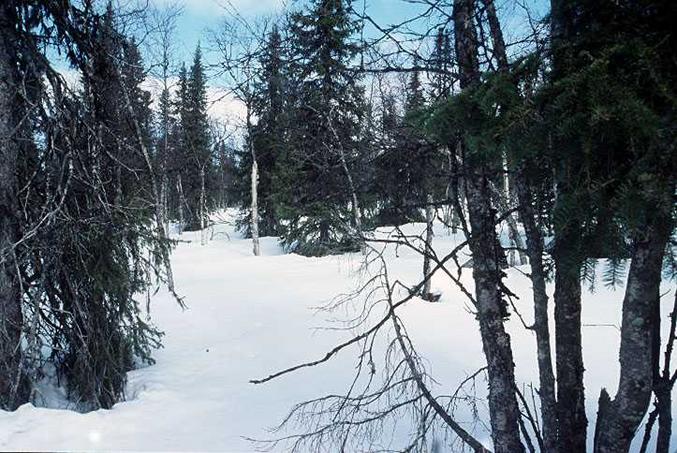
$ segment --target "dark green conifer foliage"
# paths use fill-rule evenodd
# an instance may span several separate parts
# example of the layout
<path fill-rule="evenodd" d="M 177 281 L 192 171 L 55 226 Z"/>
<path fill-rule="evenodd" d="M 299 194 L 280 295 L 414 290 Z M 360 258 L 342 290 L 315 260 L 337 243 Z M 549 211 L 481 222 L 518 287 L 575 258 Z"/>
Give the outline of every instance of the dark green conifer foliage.
<path fill-rule="evenodd" d="M 167 150 L 167 164 L 166 169 L 168 181 L 168 214 L 169 218 L 178 222 L 186 222 L 186 212 L 188 208 L 182 181 L 185 177 L 188 155 L 184 147 L 184 136 L 183 125 L 188 116 L 187 103 L 183 101 L 188 98 L 188 80 L 186 65 L 182 63 L 178 72 L 178 80 L 175 98 L 173 100 L 168 93 L 169 105 L 161 107 L 168 109 L 171 113 L 167 140 L 169 145 Z M 160 112 L 164 115 L 168 112 Z"/>
<path fill-rule="evenodd" d="M 320 255 L 356 249 L 356 245 L 348 234 L 352 220 L 350 208 L 351 195 L 341 157 L 343 153 L 348 171 L 352 171 L 360 149 L 357 139 L 360 135 L 359 127 L 364 108 L 361 89 L 357 86 L 356 73 L 348 68 L 359 49 L 351 39 L 356 30 L 356 24 L 349 15 L 348 0 L 314 0 L 307 12 L 294 14 L 291 19 L 291 45 L 295 53 L 292 58 L 290 95 L 293 102 L 289 109 L 292 113 L 288 152 L 284 159 L 284 166 L 278 166 L 276 185 L 280 186 L 278 214 L 281 220 L 283 242 L 288 249 L 306 255 Z"/>
<path fill-rule="evenodd" d="M 436 71 L 431 75 L 430 92 L 432 102 L 442 101 L 449 97 L 452 91 L 453 85 L 453 79 L 450 74 L 453 69 L 453 46 L 452 46 L 449 32 L 444 28 L 440 26 L 435 37 L 435 47 L 430 60 L 431 67 Z"/>
<path fill-rule="evenodd" d="M 279 232 L 279 220 L 276 212 L 277 208 L 276 186 L 278 167 L 285 167 L 284 158 L 286 151 L 288 120 L 286 109 L 288 105 L 287 95 L 288 85 L 287 63 L 281 35 L 278 26 L 274 25 L 268 36 L 260 60 L 260 70 L 253 85 L 254 96 L 252 108 L 252 113 L 259 121 L 253 126 L 251 135 L 245 138 L 251 140 L 257 160 L 259 178 L 258 185 L 259 233 L 262 236 L 276 236 Z M 246 214 L 239 222 L 240 227 L 250 236 L 251 174 L 252 156 L 249 149 L 245 147 L 239 157 L 237 188 L 242 209 Z"/>
<path fill-rule="evenodd" d="M 83 91 L 77 98 L 61 92 L 60 105 L 42 125 L 46 139 L 38 151 L 43 163 L 26 174 L 37 187 L 28 194 L 27 206 L 45 207 L 58 213 L 26 240 L 32 252 L 24 264 L 26 298 L 33 301 L 26 309 L 35 329 L 27 345 L 27 360 L 34 380 L 39 377 L 44 361 L 53 363 L 73 399 L 83 409 L 110 407 L 122 398 L 127 374 L 137 359 L 151 361 L 150 350 L 159 344 L 160 333 L 140 317 L 138 294 L 148 288 L 153 276 L 159 277 L 160 256 L 157 247 L 165 247 L 155 235 L 150 184 L 152 177 L 141 153 L 140 142 L 150 144 L 150 96 L 139 86 L 143 78 L 142 63 L 135 43 L 117 32 L 110 5 L 104 17 L 91 17 L 97 31 L 90 42 L 81 46 L 89 51 L 75 61 L 83 71 Z M 29 225 L 44 215 L 38 207 L 27 220 Z M 121 96 L 122 91 L 130 95 L 131 113 Z M 132 125 L 136 120 L 140 126 L 140 138 Z M 46 358 L 44 348 L 52 351 Z"/>
<path fill-rule="evenodd" d="M 240 198 L 240 193 L 237 189 L 238 167 L 238 162 L 236 158 L 236 150 L 221 140 L 215 147 L 215 153 L 216 165 L 214 183 L 215 190 L 214 197 L 215 207 L 219 209 L 223 209 L 236 206 L 236 200 Z"/>
<path fill-rule="evenodd" d="M 66 319 L 61 332 L 65 346 L 59 369 L 67 379 L 68 387 L 75 396 L 93 407 L 110 407 L 122 397 L 126 372 L 133 367 L 135 355 L 150 361 L 149 340 L 152 346 L 158 339 L 157 332 L 148 328 L 138 317 L 139 308 L 133 297 L 147 286 L 144 276 L 148 271 L 143 262 L 140 240 L 150 226 L 152 211 L 149 202 L 151 195 L 148 170 L 138 147 L 138 138 L 125 107 L 120 100 L 120 86 L 127 91 L 143 134 L 142 140 L 149 146 L 151 133 L 150 95 L 139 87 L 144 78 L 141 59 L 135 43 L 118 35 L 115 29 L 113 14 L 110 8 L 105 17 L 99 42 L 101 61 L 95 61 L 93 78 L 86 80 L 84 98 L 92 122 L 102 122 L 106 125 L 101 132 L 102 149 L 95 149 L 90 162 L 91 170 L 102 185 L 98 187 L 113 205 L 110 210 L 96 200 L 99 194 L 82 192 L 69 202 L 69 208 L 78 210 L 70 227 L 78 235 L 62 234 L 51 258 L 62 260 L 63 268 L 56 277 L 66 312 L 73 313 L 73 319 Z"/>
<path fill-rule="evenodd" d="M 374 176 L 380 197 L 384 204 L 375 221 L 379 225 L 400 225 L 406 223 L 423 221 L 422 210 L 425 206 L 428 192 L 439 197 L 444 186 L 442 179 L 442 161 L 434 146 L 421 131 L 421 123 L 425 116 L 426 101 L 419 73 L 414 71 L 409 77 L 405 91 L 403 118 L 398 118 L 392 107 L 387 103 L 383 126 L 393 141 L 387 143 L 384 151 L 375 160 L 376 171 Z"/>
<path fill-rule="evenodd" d="M 188 73 L 183 66 L 179 74 L 179 85 L 177 105 L 179 144 L 178 156 L 173 163 L 180 177 L 181 188 L 182 194 L 177 193 L 178 202 L 182 205 L 184 213 L 184 220 L 188 229 L 198 229 L 201 224 L 201 208 L 200 201 L 204 177 L 206 201 L 207 206 L 213 206 L 212 195 L 214 191 L 213 185 L 214 177 L 214 164 L 207 112 L 206 81 L 200 46 L 195 51 L 193 62 Z"/>

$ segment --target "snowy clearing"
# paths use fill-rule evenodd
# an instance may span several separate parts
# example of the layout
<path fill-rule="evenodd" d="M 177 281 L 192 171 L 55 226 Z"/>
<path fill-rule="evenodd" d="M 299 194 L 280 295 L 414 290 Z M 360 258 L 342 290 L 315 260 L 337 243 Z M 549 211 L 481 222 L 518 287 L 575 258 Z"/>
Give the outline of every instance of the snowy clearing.
<path fill-rule="evenodd" d="M 248 379 L 264 377 L 273 372 L 306 360 L 316 359 L 350 333 L 316 328 L 329 326 L 326 313 L 312 310 L 354 286 L 362 257 L 358 254 L 313 259 L 283 254 L 275 238 L 262 238 L 262 257 L 251 256 L 251 244 L 228 226 L 216 227 L 208 246 L 200 246 L 198 233 L 185 233 L 172 258 L 179 293 L 186 296 L 187 310 L 183 311 L 163 289 L 153 297 L 151 308 L 154 323 L 165 332 L 164 348 L 155 352 L 156 364 L 129 373 L 127 399 L 110 410 L 101 410 L 84 414 L 64 409 L 48 409 L 26 404 L 13 413 L 0 411 L 0 450 L 86 450 L 221 451 L 228 452 L 253 451 L 256 447 L 243 437 L 270 438 L 267 428 L 277 425 L 294 403 L 330 392 L 344 392 L 353 376 L 356 357 L 355 350 L 347 350 L 322 366 L 305 369 L 261 386 L 250 384 Z M 429 369 L 440 384 L 433 389 L 438 393 L 452 392 L 458 383 L 484 365 L 477 324 L 462 293 L 440 272 L 433 278 L 433 290 L 442 292 L 441 303 L 427 303 L 415 298 L 405 308 L 403 318 L 419 352 L 429 361 Z M 620 310 L 623 291 L 605 289 L 600 279 L 595 294 L 586 293 L 583 302 L 585 378 L 591 435 L 598 396 L 602 385 L 613 391 L 617 381 Z M 518 383 L 537 383 L 534 337 L 513 313 L 508 324 L 514 347 Z M 388 254 L 392 273 L 414 284 L 422 268 L 419 257 L 403 249 Z M 522 298 L 515 303 L 528 324 L 532 316 L 528 279 L 517 270 L 509 270 L 506 284 Z M 438 224 L 434 244 L 439 253 L 454 247 L 460 241 Z M 475 424 L 474 432 L 490 447 L 487 429 Z M 461 423 L 471 419 L 466 408 L 459 407 L 455 414 Z M 483 378 L 477 384 L 478 397 L 487 392 Z M 472 288 L 470 271 L 464 271 L 463 282 Z M 672 298 L 674 288 L 664 288 L 666 301 Z M 420 232 L 425 225 L 415 224 L 405 228 Z M 486 420 L 486 407 L 479 407 Z M 391 447 L 397 447 L 397 435 Z"/>

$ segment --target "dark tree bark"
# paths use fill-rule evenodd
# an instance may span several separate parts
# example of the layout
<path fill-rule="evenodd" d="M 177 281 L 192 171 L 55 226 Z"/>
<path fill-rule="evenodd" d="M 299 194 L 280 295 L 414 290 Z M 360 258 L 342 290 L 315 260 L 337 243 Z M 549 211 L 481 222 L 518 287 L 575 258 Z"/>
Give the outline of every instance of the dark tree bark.
<path fill-rule="evenodd" d="M 539 394 L 541 402 L 541 417 L 542 421 L 541 434 L 542 442 L 541 449 L 546 452 L 554 452 L 556 447 L 557 433 L 556 399 L 555 392 L 555 378 L 553 372 L 548 313 L 548 297 L 546 291 L 545 272 L 543 264 L 543 239 L 542 234 L 536 222 L 536 215 L 532 203 L 532 194 L 525 172 L 521 170 L 512 175 L 512 179 L 519 201 L 518 210 L 526 235 L 526 250 L 529 258 L 531 271 L 530 278 L 532 282 L 534 306 L 534 322 L 533 329 L 536 335 L 537 351 L 537 361 L 539 369 Z M 499 71 L 509 71 L 508 60 L 502 31 L 493 0 L 481 0 L 485 8 L 493 45 L 493 55 L 497 62 Z M 513 240 L 518 247 L 522 244 L 517 229 L 515 220 L 511 215 L 508 219 L 511 236 L 515 236 Z M 516 86 L 515 92 L 519 91 Z"/>
<path fill-rule="evenodd" d="M 557 242 L 554 258 L 556 268 L 554 301 L 555 305 L 555 327 L 557 386 L 558 450 L 562 453 L 586 452 L 587 418 L 585 412 L 585 394 L 583 380 L 584 369 L 582 351 L 581 320 L 581 283 L 580 279 L 581 261 L 575 249 L 580 236 L 577 228 L 557 228 L 555 233 Z"/>
<path fill-rule="evenodd" d="M 633 438 L 649 406 L 654 378 L 654 369 L 653 350 L 655 342 L 653 335 L 653 325 L 656 321 L 655 306 L 659 303 L 661 274 L 663 254 L 670 233 L 669 220 L 665 218 L 658 218 L 646 226 L 640 237 L 636 239 L 623 304 L 620 353 L 620 373 L 618 390 L 612 401 L 605 389 L 602 390 L 595 436 L 595 451 L 600 453 L 628 451 Z"/>
<path fill-rule="evenodd" d="M 489 176 L 481 174 L 466 179 L 469 219 L 471 230 L 470 248 L 473 256 L 473 275 L 483 349 L 487 362 L 489 382 L 489 404 L 492 433 L 495 451 L 515 453 L 524 451 L 519 432 L 519 413 L 515 391 L 514 366 L 510 338 L 505 329 L 503 320 L 502 295 L 499 286 L 501 273 L 497 251 L 494 245 L 496 240 L 495 227 L 495 216 L 490 204 Z M 474 175 L 481 169 L 473 168 Z"/>
<path fill-rule="evenodd" d="M 0 409 L 13 410 L 28 399 L 22 390 L 21 361 L 21 334 L 23 321 L 22 314 L 20 284 L 14 247 L 19 238 L 17 217 L 18 207 L 17 192 L 18 188 L 17 173 L 17 163 L 20 145 L 16 136 L 20 123 L 17 106 L 18 83 L 13 63 L 16 59 L 11 44 L 17 39 L 13 32 L 17 18 L 11 1 L 0 6 Z"/>
<path fill-rule="evenodd" d="M 581 230 L 577 218 L 567 218 L 567 225 L 555 225 L 555 248 L 553 256 L 555 264 L 555 340 L 557 387 L 558 451 L 562 453 L 586 452 L 587 418 L 585 412 L 585 393 L 583 381 L 584 368 L 582 353 L 581 314 L 581 285 L 580 276 L 582 264 L 581 249 Z M 568 0 L 551 0 L 552 80 L 555 81 L 565 75 L 565 53 L 567 41 L 573 36 L 577 19 L 577 4 Z M 557 194 L 556 210 L 562 208 L 563 202 L 575 198 L 574 190 L 570 187 L 569 180 L 576 174 L 577 162 L 563 161 L 556 170 Z"/>
<path fill-rule="evenodd" d="M 655 396 L 654 409 L 649 415 L 645 428 L 641 446 L 638 452 L 643 453 L 647 451 L 655 423 L 658 419 L 658 434 L 655 453 L 669 453 L 669 449 L 672 430 L 672 392 L 677 374 L 673 374 L 671 365 L 677 329 L 677 293 L 675 291 L 672 311 L 670 315 L 670 327 L 665 348 L 663 366 L 662 371 L 660 362 L 661 348 L 661 324 L 660 303 L 654 304 L 653 310 L 652 337 L 652 361 L 654 373 L 653 382 L 653 392 Z"/>
<path fill-rule="evenodd" d="M 500 282 L 502 274 L 499 265 L 495 226 L 496 216 L 491 204 L 490 171 L 491 167 L 485 159 L 467 155 L 464 164 L 466 177 L 465 182 L 469 221 L 471 228 L 470 248 L 473 256 L 473 276 L 483 350 L 487 361 L 489 384 L 489 404 L 492 438 L 496 452 L 517 453 L 525 451 L 520 439 L 519 422 L 520 415 L 515 390 L 514 366 L 510 338 L 504 328 Z M 455 32 L 455 45 L 460 71 L 461 89 L 469 89 L 479 81 L 478 47 L 474 21 L 472 15 L 475 5 L 475 0 L 454 0 L 453 17 Z"/>
<path fill-rule="evenodd" d="M 519 212 L 526 235 L 527 253 L 529 258 L 531 271 L 530 278 L 532 283 L 534 306 L 534 322 L 533 329 L 536 335 L 537 351 L 537 358 L 539 370 L 539 394 L 541 402 L 541 408 L 543 448 L 545 452 L 555 452 L 557 436 L 557 423 L 555 385 L 555 380 L 553 372 L 548 313 L 548 298 L 546 290 L 545 272 L 543 264 L 543 239 L 542 234 L 535 220 L 536 216 L 532 203 L 531 192 L 524 175 L 521 171 L 514 179 L 519 200 Z"/>
<path fill-rule="evenodd" d="M 658 431 L 656 449 L 656 453 L 669 453 L 670 442 L 672 431 L 672 389 L 675 382 L 669 379 L 663 379 L 653 388 L 656 395 L 656 407 L 658 415 Z"/>
<path fill-rule="evenodd" d="M 504 40 L 494 1 L 492 0 L 481 0 L 486 10 L 487 18 L 492 38 L 493 50 L 493 56 L 497 61 L 499 69 L 507 68 L 508 63 L 507 54 Z"/>

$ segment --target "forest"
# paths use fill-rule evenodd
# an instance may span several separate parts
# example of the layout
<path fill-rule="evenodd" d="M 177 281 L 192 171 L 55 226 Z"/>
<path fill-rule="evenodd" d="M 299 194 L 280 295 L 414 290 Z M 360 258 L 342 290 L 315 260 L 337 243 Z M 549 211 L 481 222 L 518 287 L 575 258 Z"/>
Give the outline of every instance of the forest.
<path fill-rule="evenodd" d="M 0 4 L 0 451 L 192 451 L 598 453 L 675 451 L 672 392 L 677 378 L 673 355 L 677 333 L 677 184 L 677 3 L 672 0 L 266 0 L 185 0 L 3 0 Z"/>

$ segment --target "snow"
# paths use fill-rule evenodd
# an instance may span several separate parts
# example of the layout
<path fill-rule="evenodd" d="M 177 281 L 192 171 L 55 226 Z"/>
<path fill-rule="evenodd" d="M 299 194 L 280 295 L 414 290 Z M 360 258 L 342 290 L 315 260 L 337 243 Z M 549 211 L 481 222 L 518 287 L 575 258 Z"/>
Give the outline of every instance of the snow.
<path fill-rule="evenodd" d="M 251 256 L 251 242 L 240 237 L 229 225 L 217 225 L 209 245 L 201 247 L 198 233 L 184 233 L 172 259 L 178 292 L 186 296 L 187 310 L 182 310 L 164 289 L 153 297 L 150 313 L 156 325 L 165 332 L 164 347 L 155 353 L 156 364 L 129 373 L 127 399 L 110 409 L 86 413 L 24 405 L 12 413 L 0 411 L 0 450 L 120 451 L 254 451 L 256 447 L 244 437 L 271 438 L 269 429 L 281 421 L 293 404 L 331 392 L 344 393 L 353 376 L 356 359 L 355 350 L 347 350 L 319 367 L 304 369 L 260 386 L 247 382 L 300 362 L 319 358 L 351 332 L 318 328 L 335 326 L 327 322 L 328 313 L 313 309 L 330 301 L 337 294 L 351 290 L 359 280 L 361 254 L 310 259 L 282 253 L 275 238 L 261 238 L 262 257 Z M 418 351 L 427 359 L 429 370 L 439 383 L 433 390 L 437 393 L 452 393 L 458 383 L 484 365 L 477 324 L 464 296 L 444 274 L 436 273 L 431 288 L 443 294 L 440 303 L 427 303 L 416 299 L 405 305 L 402 317 Z M 597 397 L 603 385 L 613 394 L 617 380 L 620 313 L 623 291 L 604 288 L 600 279 L 594 294 L 585 293 L 583 302 L 585 380 L 590 430 L 594 425 Z M 517 315 L 508 320 L 520 384 L 537 383 L 534 334 L 524 329 Z M 392 276 L 410 284 L 416 283 L 422 267 L 421 258 L 403 248 L 391 249 L 386 253 Z M 521 270 L 508 270 L 507 286 L 522 297 L 514 303 L 528 324 L 532 317 L 530 285 Z M 436 225 L 435 247 L 440 255 L 456 246 L 462 240 Z M 674 289 L 666 287 L 663 301 L 664 319 L 670 308 Z M 454 415 L 463 423 L 471 419 L 468 408 L 459 407 Z M 487 430 L 478 424 L 475 434 L 489 445 Z M 423 224 L 405 225 L 405 232 L 423 232 Z M 470 270 L 465 269 L 461 280 L 472 289 Z M 486 383 L 480 378 L 476 390 L 479 396 L 486 394 Z M 480 403 L 480 412 L 486 416 L 486 406 Z"/>

